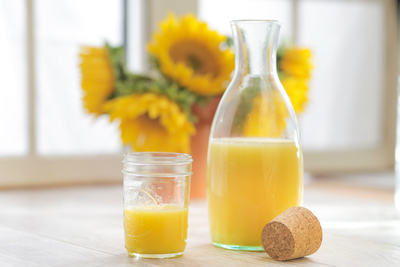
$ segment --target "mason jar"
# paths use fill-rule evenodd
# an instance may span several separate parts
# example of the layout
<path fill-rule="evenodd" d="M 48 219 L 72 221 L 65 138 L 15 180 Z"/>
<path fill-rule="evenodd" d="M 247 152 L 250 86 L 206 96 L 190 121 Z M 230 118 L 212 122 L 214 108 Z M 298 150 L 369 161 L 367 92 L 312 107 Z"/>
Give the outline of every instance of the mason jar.
<path fill-rule="evenodd" d="M 187 241 L 188 215 L 192 159 L 191 155 L 179 153 L 149 152 L 139 152 L 137 153 L 126 153 L 123 161 L 124 165 L 123 173 L 124 177 L 124 218 L 125 246 L 129 254 L 137 258 L 167 258 L 181 256 L 185 249 Z"/>

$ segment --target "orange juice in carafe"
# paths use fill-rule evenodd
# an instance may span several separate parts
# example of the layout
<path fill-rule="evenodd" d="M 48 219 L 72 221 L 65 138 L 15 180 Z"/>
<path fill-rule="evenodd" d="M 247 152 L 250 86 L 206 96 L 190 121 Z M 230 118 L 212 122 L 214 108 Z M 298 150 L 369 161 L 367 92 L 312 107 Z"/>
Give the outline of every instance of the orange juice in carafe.
<path fill-rule="evenodd" d="M 279 79 L 276 66 L 278 37 L 281 24 L 279 21 L 259 20 L 238 20 L 231 22 L 235 47 L 235 73 L 222 98 L 215 114 L 211 130 L 207 163 L 207 193 L 210 227 L 212 241 L 216 246 L 237 250 L 263 250 L 261 242 L 261 231 L 266 224 L 288 208 L 302 204 L 303 186 L 303 172 L 302 151 L 296 115 L 289 98 Z"/>
<path fill-rule="evenodd" d="M 303 177 L 301 153 L 295 142 L 291 140 L 268 138 L 250 138 L 240 137 L 238 138 L 216 138 L 210 140 L 209 150 L 207 192 L 211 234 L 213 243 L 218 246 L 236 249 L 262 250 L 261 237 L 261 231 L 268 222 L 290 207 L 302 205 Z"/>

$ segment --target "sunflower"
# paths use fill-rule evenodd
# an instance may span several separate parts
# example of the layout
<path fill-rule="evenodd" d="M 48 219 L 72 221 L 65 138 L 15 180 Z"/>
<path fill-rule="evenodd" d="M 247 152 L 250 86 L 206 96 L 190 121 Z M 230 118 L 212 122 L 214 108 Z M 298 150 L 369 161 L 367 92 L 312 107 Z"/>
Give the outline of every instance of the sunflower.
<path fill-rule="evenodd" d="M 80 62 L 81 76 L 81 86 L 84 92 L 83 101 L 84 108 L 90 113 L 99 115 L 103 113 L 103 105 L 107 99 L 112 93 L 114 89 L 114 76 L 111 63 L 109 57 L 108 52 L 106 48 L 88 47 L 82 47 L 80 54 L 81 64 Z"/>
<path fill-rule="evenodd" d="M 161 32 L 154 34 L 152 42 L 148 46 L 149 51 L 156 59 L 163 74 L 189 90 L 200 95 L 217 95 L 223 93 L 230 79 L 230 75 L 234 68 L 234 54 L 228 49 L 223 51 L 220 47 L 221 43 L 227 40 L 227 37 L 209 29 L 207 24 L 199 21 L 192 15 L 187 15 L 178 20 L 174 15 L 170 14 L 165 21 L 161 23 Z"/>
<path fill-rule="evenodd" d="M 152 93 L 142 93 L 118 97 L 108 101 L 105 105 L 105 110 L 109 113 L 111 121 L 118 118 L 120 122 L 121 138 L 124 145 L 130 145 L 133 151 L 152 151 L 188 153 L 190 149 L 190 136 L 195 133 L 195 129 L 192 123 L 188 120 L 187 116 L 174 101 L 163 95 Z"/>

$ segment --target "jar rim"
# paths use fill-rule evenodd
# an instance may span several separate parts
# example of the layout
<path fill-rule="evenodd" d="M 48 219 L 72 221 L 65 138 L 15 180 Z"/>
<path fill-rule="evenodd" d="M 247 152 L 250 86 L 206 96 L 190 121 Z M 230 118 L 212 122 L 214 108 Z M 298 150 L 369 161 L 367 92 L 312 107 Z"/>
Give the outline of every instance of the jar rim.
<path fill-rule="evenodd" d="M 181 153 L 165 152 L 131 152 L 124 154 L 124 163 L 151 164 L 156 163 L 160 164 L 183 163 L 191 163 L 193 160 L 190 154 Z"/>

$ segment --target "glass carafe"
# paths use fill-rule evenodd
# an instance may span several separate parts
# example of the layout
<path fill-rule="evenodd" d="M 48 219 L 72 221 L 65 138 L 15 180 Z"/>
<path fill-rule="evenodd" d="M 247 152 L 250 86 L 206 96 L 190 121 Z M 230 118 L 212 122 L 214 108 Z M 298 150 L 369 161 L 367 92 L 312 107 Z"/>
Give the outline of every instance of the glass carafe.
<path fill-rule="evenodd" d="M 277 21 L 244 20 L 231 22 L 235 45 L 236 65 L 234 76 L 220 103 L 214 118 L 210 136 L 208 155 L 207 184 L 207 196 L 212 243 L 217 246 L 230 249 L 243 250 L 262 250 L 261 235 L 262 228 L 271 220 L 290 207 L 302 205 L 303 191 L 303 168 L 302 153 L 296 117 L 289 99 L 279 80 L 276 65 L 277 42 L 281 23 Z"/>

